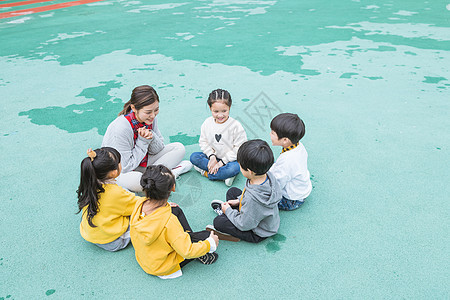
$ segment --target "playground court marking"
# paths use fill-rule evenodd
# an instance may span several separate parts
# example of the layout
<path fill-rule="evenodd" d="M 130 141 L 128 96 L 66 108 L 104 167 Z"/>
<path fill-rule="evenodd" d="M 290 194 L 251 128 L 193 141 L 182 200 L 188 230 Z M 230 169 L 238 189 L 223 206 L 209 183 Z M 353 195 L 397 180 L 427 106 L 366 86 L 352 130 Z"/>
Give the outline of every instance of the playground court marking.
<path fill-rule="evenodd" d="M 27 15 L 35 13 L 42 12 L 64 8 L 90 3 L 102 1 L 104 0 L 77 0 L 79 1 L 74 1 L 44 6 L 34 8 L 12 11 L 10 12 L 0 13 L 0 19 Z M 51 1 L 52 0 L 30 0 L 28 1 L 24 1 L 15 3 L 13 4 L 22 5 L 36 3 Z M 1 7 L 11 7 L 17 5 L 5 4 Z"/>
<path fill-rule="evenodd" d="M 53 1 L 55 0 L 29 0 L 25 1 L 15 2 L 12 3 L 0 4 L 0 8 L 6 8 L 19 6 L 32 4 L 37 3 L 48 2 Z M 1 1 L 3 0 L 0 0 Z"/>

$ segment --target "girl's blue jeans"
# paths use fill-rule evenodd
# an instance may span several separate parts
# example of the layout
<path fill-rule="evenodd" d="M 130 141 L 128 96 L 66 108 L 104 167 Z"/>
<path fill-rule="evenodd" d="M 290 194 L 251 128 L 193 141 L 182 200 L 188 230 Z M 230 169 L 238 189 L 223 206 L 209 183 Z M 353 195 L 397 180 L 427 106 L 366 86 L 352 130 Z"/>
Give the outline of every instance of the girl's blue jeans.
<path fill-rule="evenodd" d="M 304 203 L 304 198 L 303 201 L 297 200 L 290 200 L 284 197 L 283 196 L 281 200 L 278 204 L 278 208 L 281 210 L 290 211 L 294 210 L 298 208 Z"/>
<path fill-rule="evenodd" d="M 237 161 L 231 161 L 225 165 L 220 168 L 216 174 L 208 174 L 208 178 L 211 180 L 224 180 L 228 178 L 233 177 L 240 173 L 240 167 Z M 192 164 L 203 170 L 208 171 L 208 167 L 209 159 L 204 153 L 200 152 L 195 152 L 190 155 L 190 160 Z"/>

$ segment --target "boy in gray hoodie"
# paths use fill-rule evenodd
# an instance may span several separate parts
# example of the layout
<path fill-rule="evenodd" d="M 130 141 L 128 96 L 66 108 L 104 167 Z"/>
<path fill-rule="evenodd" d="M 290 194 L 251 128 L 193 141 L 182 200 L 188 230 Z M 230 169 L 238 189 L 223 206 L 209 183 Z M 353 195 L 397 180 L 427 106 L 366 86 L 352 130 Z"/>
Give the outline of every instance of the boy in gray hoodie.
<path fill-rule="evenodd" d="M 277 204 L 282 199 L 281 190 L 275 177 L 268 171 L 274 162 L 274 157 L 272 151 L 267 143 L 262 140 L 257 139 L 245 142 L 240 147 L 237 154 L 237 160 L 240 166 L 242 174 L 248 179 L 245 187 L 243 191 L 237 188 L 233 187 L 229 189 L 226 196 L 227 202 L 222 202 L 219 200 L 213 200 L 211 204 L 213 208 L 219 214 L 214 220 L 214 227 L 208 227 L 207 229 L 215 231 L 218 235 L 224 239 L 233 240 L 228 237 L 223 237 L 220 232 L 233 237 L 253 243 L 257 243 L 277 233 L 280 223 L 279 212 Z"/>

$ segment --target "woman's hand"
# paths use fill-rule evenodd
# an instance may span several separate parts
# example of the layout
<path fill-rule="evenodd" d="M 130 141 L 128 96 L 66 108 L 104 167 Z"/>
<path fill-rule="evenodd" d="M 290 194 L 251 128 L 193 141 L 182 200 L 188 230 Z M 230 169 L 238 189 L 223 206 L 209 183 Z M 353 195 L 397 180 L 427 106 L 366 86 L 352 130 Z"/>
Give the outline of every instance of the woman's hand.
<path fill-rule="evenodd" d="M 168 202 L 171 208 L 172 207 L 178 207 L 178 204 L 172 202 Z"/>
<path fill-rule="evenodd" d="M 216 174 L 220 168 L 224 165 L 222 161 L 220 161 L 216 163 L 209 171 L 210 174 Z"/>
<path fill-rule="evenodd" d="M 139 135 L 146 139 L 152 139 L 153 137 L 153 132 L 151 130 L 144 127 L 141 127 L 140 129 L 139 127 L 137 131 Z"/>

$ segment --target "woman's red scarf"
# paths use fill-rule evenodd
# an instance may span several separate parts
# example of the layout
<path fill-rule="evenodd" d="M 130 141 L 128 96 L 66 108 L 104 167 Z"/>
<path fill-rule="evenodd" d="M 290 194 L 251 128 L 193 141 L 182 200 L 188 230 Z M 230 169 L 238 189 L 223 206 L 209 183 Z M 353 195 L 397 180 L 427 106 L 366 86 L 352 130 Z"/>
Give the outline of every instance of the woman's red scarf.
<path fill-rule="evenodd" d="M 127 119 L 133 129 L 134 137 L 135 144 L 139 134 L 138 133 L 138 129 L 144 127 L 151 130 L 153 128 L 153 124 L 147 125 L 149 124 L 142 123 L 137 120 L 133 111 L 130 112 L 130 113 L 124 116 Z M 145 155 L 139 166 L 143 167 L 147 167 L 148 155 Z"/>

